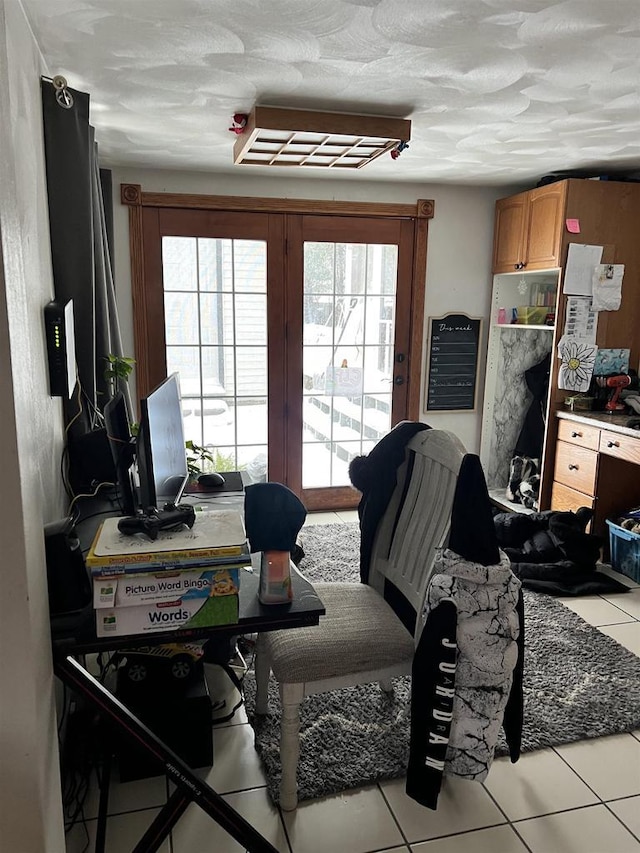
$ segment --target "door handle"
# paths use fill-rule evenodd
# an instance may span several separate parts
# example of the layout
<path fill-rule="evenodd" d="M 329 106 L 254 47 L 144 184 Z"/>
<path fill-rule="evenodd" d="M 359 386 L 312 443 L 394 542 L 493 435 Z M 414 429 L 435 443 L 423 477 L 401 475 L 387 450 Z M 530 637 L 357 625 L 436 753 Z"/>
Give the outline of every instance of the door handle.
<path fill-rule="evenodd" d="M 568 464 L 568 469 L 571 470 L 578 470 L 579 466 L 576 464 Z"/>
<path fill-rule="evenodd" d="M 404 377 L 402 376 L 396 376 L 394 379 L 394 384 L 398 386 L 402 385 L 404 382 Z"/>

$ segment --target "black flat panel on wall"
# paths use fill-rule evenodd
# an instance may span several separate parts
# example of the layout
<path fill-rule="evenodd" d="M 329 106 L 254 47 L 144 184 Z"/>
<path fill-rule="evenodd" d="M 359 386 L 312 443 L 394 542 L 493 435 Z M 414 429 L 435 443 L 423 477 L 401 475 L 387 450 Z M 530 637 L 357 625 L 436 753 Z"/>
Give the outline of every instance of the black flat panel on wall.
<path fill-rule="evenodd" d="M 478 318 L 471 318 L 463 314 L 449 314 L 442 317 L 430 318 L 428 323 L 429 335 L 427 350 L 428 367 L 426 372 L 425 411 L 473 411 L 476 405 L 479 344 L 481 339 L 482 320 Z"/>

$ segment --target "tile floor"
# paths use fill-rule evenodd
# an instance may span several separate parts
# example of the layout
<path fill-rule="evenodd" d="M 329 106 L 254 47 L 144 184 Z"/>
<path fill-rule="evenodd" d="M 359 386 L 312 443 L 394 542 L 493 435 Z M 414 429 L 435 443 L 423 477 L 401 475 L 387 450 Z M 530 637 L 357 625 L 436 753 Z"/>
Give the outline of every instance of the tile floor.
<path fill-rule="evenodd" d="M 269 801 L 260 764 L 253 748 L 252 732 L 241 709 L 229 724 L 214 729 L 215 767 L 199 772 L 282 853 L 506 853 L 640 853 L 640 731 L 572 744 L 525 755 L 513 766 L 505 758 L 495 761 L 485 785 L 446 779 L 436 813 L 421 807 L 405 795 L 401 779 L 301 804 L 295 813 L 282 814 Z M 168 795 L 163 777 L 112 786 L 107 834 L 107 853 L 127 853 L 133 846 Z M 566 606 L 640 656 L 640 585 L 618 575 L 631 589 L 630 594 L 562 600 Z M 243 849 L 192 804 L 162 848 L 160 853 L 235 853 Z M 87 830 L 92 850 L 97 810 L 97 792 L 92 791 L 86 803 Z M 67 853 L 81 853 L 87 844 L 87 832 L 79 825 L 68 836 Z M 332 523 L 356 520 L 355 513 L 325 513 L 312 516 L 307 523 Z"/>

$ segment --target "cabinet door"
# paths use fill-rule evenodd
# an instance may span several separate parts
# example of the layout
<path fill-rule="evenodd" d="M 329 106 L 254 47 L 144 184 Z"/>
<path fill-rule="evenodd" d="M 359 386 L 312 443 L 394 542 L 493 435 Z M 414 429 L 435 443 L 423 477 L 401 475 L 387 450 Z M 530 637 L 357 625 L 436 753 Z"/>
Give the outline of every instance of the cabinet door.
<path fill-rule="evenodd" d="M 566 182 L 562 181 L 527 192 L 528 200 L 528 210 L 525 236 L 524 269 L 529 270 L 553 268 L 560 265 L 559 255 L 562 236 L 562 225 L 565 208 L 566 190 Z"/>
<path fill-rule="evenodd" d="M 526 224 L 527 206 L 527 192 L 496 201 L 495 216 L 493 258 L 493 273 L 511 272 L 520 268 L 524 260 L 524 252 L 523 248 Z"/>
<path fill-rule="evenodd" d="M 551 503 L 551 509 L 556 511 L 563 512 L 570 511 L 574 512 L 581 507 L 587 507 L 593 510 L 595 503 L 595 498 L 591 495 L 587 495 L 564 485 L 558 482 L 554 482 L 553 485 Z"/>

